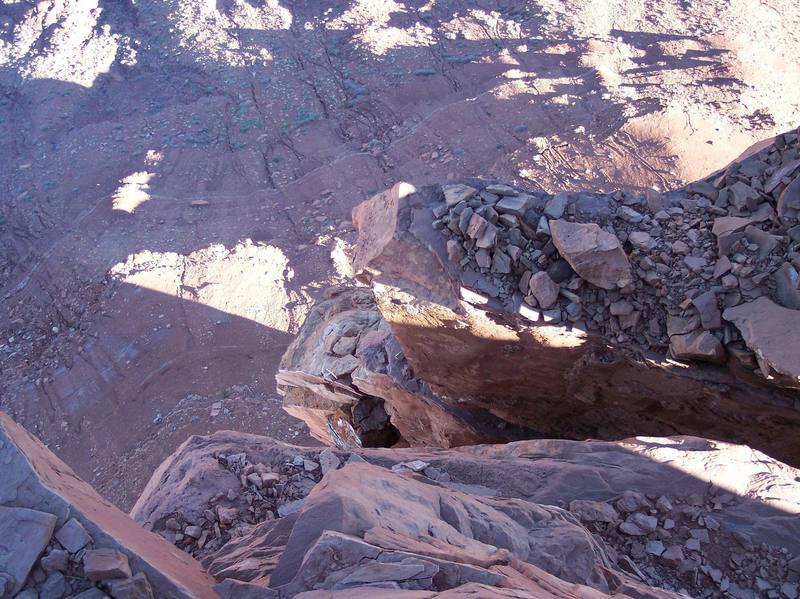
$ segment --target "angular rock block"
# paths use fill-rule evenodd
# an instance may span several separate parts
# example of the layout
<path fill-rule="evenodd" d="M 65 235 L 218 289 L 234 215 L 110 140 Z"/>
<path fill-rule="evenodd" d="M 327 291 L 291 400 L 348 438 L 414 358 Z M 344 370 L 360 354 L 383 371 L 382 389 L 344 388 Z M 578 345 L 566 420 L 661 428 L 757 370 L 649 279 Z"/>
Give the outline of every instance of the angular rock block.
<path fill-rule="evenodd" d="M 132 571 L 146 575 L 156 596 L 161 597 L 214 599 L 217 595 L 213 588 L 213 581 L 194 560 L 158 536 L 143 529 L 129 517 L 100 496 L 87 484 L 79 479 L 70 468 L 49 451 L 44 445 L 0 411 L 0 554 L 0 572 L 9 570 L 14 579 L 14 589 L 20 589 L 27 571 L 50 540 L 53 530 L 57 528 L 56 538 L 75 548 L 86 541 L 84 533 L 90 537 L 97 549 L 86 553 L 91 565 L 93 553 L 106 551 L 114 553 L 120 562 L 130 563 L 130 568 L 115 570 L 113 577 L 128 574 Z M 14 549 L 12 557 L 4 554 L 6 541 L 24 533 L 24 549 Z M 8 525 L 14 530 L 2 530 Z"/>

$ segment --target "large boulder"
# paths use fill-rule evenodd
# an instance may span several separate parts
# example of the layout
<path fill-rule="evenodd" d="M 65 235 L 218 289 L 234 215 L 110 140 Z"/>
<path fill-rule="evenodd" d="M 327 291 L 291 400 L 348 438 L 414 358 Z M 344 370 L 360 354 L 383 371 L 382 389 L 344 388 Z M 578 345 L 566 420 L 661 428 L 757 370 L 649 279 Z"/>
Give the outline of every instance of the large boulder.
<path fill-rule="evenodd" d="M 112 579 L 119 581 L 131 576 L 151 588 L 156 597 L 213 599 L 217 597 L 212 580 L 192 558 L 176 549 L 162 538 L 145 530 L 99 495 L 41 443 L 0 411 L 0 582 L 0 598 L 13 597 L 22 588 L 34 596 L 61 597 L 61 587 L 65 595 L 95 588 L 94 581 Z M 90 559 L 107 551 L 123 569 L 107 570 Z M 39 576 L 46 571 L 51 575 L 44 577 Z"/>

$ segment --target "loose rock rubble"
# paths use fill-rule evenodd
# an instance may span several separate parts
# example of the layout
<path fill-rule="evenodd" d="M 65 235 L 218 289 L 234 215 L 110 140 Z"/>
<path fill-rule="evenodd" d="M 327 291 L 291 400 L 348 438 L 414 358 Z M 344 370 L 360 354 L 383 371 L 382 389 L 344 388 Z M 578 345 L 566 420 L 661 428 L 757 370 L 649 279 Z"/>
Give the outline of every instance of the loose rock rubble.
<path fill-rule="evenodd" d="M 238 489 L 229 488 L 227 492 L 219 492 L 212 496 L 204 506 L 201 517 L 175 512 L 160 520 L 153 529 L 166 539 L 196 557 L 202 557 L 214 552 L 233 538 L 247 536 L 257 524 L 289 515 L 301 508 L 304 499 L 325 473 L 340 466 L 342 461 L 329 449 L 321 452 L 317 461 L 297 454 L 289 461 L 274 464 L 252 463 L 246 453 L 220 454 L 214 456 L 219 466 L 233 474 L 239 482 Z"/>
<path fill-rule="evenodd" d="M 764 351 L 762 344 L 743 338 L 741 321 L 723 316 L 739 306 L 751 306 L 760 315 L 772 315 L 779 306 L 795 311 L 800 304 L 798 285 L 800 265 L 800 196 L 800 153 L 796 130 L 776 137 L 772 145 L 710 177 L 673 192 L 637 194 L 622 191 L 610 194 L 528 192 L 508 185 L 444 185 L 441 204 L 433 209 L 433 227 L 447 236 L 448 259 L 485 276 L 475 283 L 479 290 L 518 309 L 523 303 L 529 307 L 522 311 L 529 319 L 599 332 L 620 344 L 634 344 L 647 349 L 668 350 L 674 358 L 722 363 L 730 356 L 746 368 L 796 387 L 800 378 L 800 350 L 795 322 L 786 347 Z M 777 314 L 769 322 L 786 319 Z"/>

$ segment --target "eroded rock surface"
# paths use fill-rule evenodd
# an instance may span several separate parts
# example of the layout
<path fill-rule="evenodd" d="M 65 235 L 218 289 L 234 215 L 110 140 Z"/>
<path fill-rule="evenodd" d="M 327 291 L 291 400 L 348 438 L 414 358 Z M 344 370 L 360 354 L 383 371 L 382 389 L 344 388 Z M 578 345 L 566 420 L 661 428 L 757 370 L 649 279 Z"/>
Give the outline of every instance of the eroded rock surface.
<path fill-rule="evenodd" d="M 280 509 L 258 521 L 243 512 L 228 541 L 205 555 L 203 562 L 220 581 L 217 589 L 222 597 L 335 597 L 347 591 L 351 597 L 458 597 L 476 593 L 485 597 L 616 596 L 666 597 L 680 591 L 692 596 L 762 596 L 798 584 L 800 543 L 800 496 L 793 482 L 799 472 L 749 448 L 687 437 L 631 439 L 623 442 L 536 441 L 458 448 L 360 449 L 357 453 L 295 447 L 252 435 L 224 432 L 192 438 L 162 466 L 140 501 L 142 521 L 147 527 L 178 511 L 202 515 L 221 493 L 227 501 L 258 489 L 245 490 L 218 457 L 244 454 L 246 463 L 266 465 L 271 471 L 296 471 L 304 477 L 328 464 L 325 476 L 314 476 L 299 508 L 283 515 Z M 207 481 L 216 471 L 228 482 L 210 489 Z"/>
<path fill-rule="evenodd" d="M 105 596 L 106 591 L 114 598 L 133 597 L 140 599 L 156 597 L 213 599 L 216 595 L 211 579 L 196 562 L 156 535 L 146 531 L 100 496 L 36 439 L 0 411 L 0 598 L 48 598 Z M 122 594 L 131 585 L 140 590 L 139 594 Z"/>
<path fill-rule="evenodd" d="M 415 378 L 427 384 L 443 410 L 490 414 L 534 436 L 619 438 L 636 434 L 660 435 L 681 432 L 746 443 L 792 463 L 800 463 L 800 442 L 792 432 L 800 423 L 796 407 L 799 371 L 790 342 L 780 349 L 781 339 L 798 337 L 791 307 L 797 288 L 797 222 L 793 213 L 776 213 L 778 198 L 796 177 L 790 165 L 798 156 L 798 133 L 790 132 L 718 173 L 677 191 L 660 194 L 549 194 L 479 181 L 415 190 L 402 183 L 355 208 L 354 222 L 360 234 L 353 263 L 359 279 L 372 285 L 377 305 Z M 735 321 L 722 315 L 744 314 L 745 306 L 784 303 L 786 331 L 765 333 L 758 343 L 752 341 L 756 313 Z M 762 358 L 768 336 L 773 346 L 772 361 Z M 389 418 L 400 429 L 403 417 L 398 409 Z M 398 397 L 385 405 L 403 403 Z"/>

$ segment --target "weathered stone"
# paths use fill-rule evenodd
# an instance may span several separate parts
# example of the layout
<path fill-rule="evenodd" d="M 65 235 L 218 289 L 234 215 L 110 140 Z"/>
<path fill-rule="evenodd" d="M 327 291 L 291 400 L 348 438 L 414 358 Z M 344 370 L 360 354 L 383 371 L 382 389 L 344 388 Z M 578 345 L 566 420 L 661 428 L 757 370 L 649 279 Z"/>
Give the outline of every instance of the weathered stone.
<path fill-rule="evenodd" d="M 466 253 L 460 241 L 455 239 L 451 239 L 447 241 L 447 247 L 448 259 L 453 262 L 460 262 L 464 258 Z"/>
<path fill-rule="evenodd" d="M 56 516 L 41 511 L 17 507 L 8 507 L 0 506 L 0 572 L 8 574 L 12 580 L 11 589 L 12 596 L 22 588 L 31 569 L 49 543 L 57 520 Z M 5 463 L 1 468 L 6 469 Z M 1 474 L 6 475 L 3 469 Z"/>
<path fill-rule="evenodd" d="M 561 192 L 556 194 L 546 202 L 544 209 L 544 215 L 552 219 L 560 219 L 563 215 L 566 209 L 568 198 L 568 194 L 564 192 Z"/>
<path fill-rule="evenodd" d="M 42 585 L 40 591 L 40 597 L 49 598 L 61 598 L 66 594 L 67 588 L 66 580 L 64 576 L 61 572 L 56 571 L 50 573 L 45 581 Z"/>
<path fill-rule="evenodd" d="M 486 249 L 492 248 L 496 245 L 498 227 L 488 222 L 482 233 L 476 240 L 476 247 Z"/>
<path fill-rule="evenodd" d="M 112 599 L 153 599 L 154 595 L 147 577 L 142 573 L 138 573 L 134 576 L 130 578 L 110 580 L 108 586 Z"/>
<path fill-rule="evenodd" d="M 72 599 L 108 599 L 108 596 L 98 588 L 92 587 L 72 597 Z"/>
<path fill-rule="evenodd" d="M 513 196 L 518 195 L 518 191 L 508 185 L 504 184 L 491 184 L 486 186 L 485 190 L 486 192 L 500 196 Z"/>
<path fill-rule="evenodd" d="M 784 262 L 773 276 L 776 287 L 776 298 L 783 307 L 795 310 L 800 310 L 800 276 L 794 266 L 788 262 Z"/>
<path fill-rule="evenodd" d="M 670 337 L 670 350 L 675 359 L 690 360 L 697 360 L 719 364 L 725 362 L 725 351 L 720 341 L 712 334 L 707 331 L 696 330 L 687 334 L 677 334 Z"/>
<path fill-rule="evenodd" d="M 656 517 L 647 515 L 642 513 L 637 512 L 632 514 L 628 517 L 628 521 L 634 524 L 639 528 L 647 533 L 655 531 L 659 522 Z"/>
<path fill-rule="evenodd" d="M 728 321 L 734 323 L 741 333 L 747 346 L 755 352 L 760 365 L 767 375 L 772 370 L 789 378 L 793 386 L 800 384 L 800 311 L 787 309 L 774 303 L 766 297 L 760 297 L 753 301 L 725 310 L 722 316 Z"/>
<path fill-rule="evenodd" d="M 69 551 L 63 550 L 53 549 L 41 559 L 40 564 L 42 568 L 45 572 L 60 571 L 67 571 L 69 564 Z"/>
<path fill-rule="evenodd" d="M 511 272 L 511 258 L 504 252 L 498 249 L 493 252 L 491 271 L 500 274 L 507 274 Z"/>
<path fill-rule="evenodd" d="M 495 205 L 495 209 L 502 214 L 512 214 L 518 217 L 522 218 L 530 205 L 530 196 L 523 194 L 522 195 L 512 196 L 506 196 L 500 199 Z"/>
<path fill-rule="evenodd" d="M 752 225 L 748 225 L 745 229 L 744 233 L 746 238 L 752 243 L 754 243 L 759 247 L 758 257 L 763 259 L 769 255 L 774 249 L 778 247 L 781 238 L 770 234 Z"/>
<path fill-rule="evenodd" d="M 628 239 L 635 248 L 645 251 L 652 249 L 656 244 L 655 240 L 653 239 L 651 235 L 645 232 L 637 231 L 630 233 Z"/>
<path fill-rule="evenodd" d="M 628 206 L 620 206 L 617 210 L 617 217 L 625 221 L 633 224 L 637 224 L 641 222 L 644 218 L 642 214 L 633 209 Z"/>
<path fill-rule="evenodd" d="M 714 219 L 714 222 L 712 228 L 712 232 L 715 236 L 719 237 L 728 233 L 734 232 L 742 230 L 752 222 L 751 218 L 735 217 L 719 217 Z"/>
<path fill-rule="evenodd" d="M 665 547 L 661 541 L 653 540 L 655 541 L 647 541 L 645 548 L 646 553 L 659 557 L 665 552 Z"/>
<path fill-rule="evenodd" d="M 488 221 L 478 214 L 472 214 L 466 233 L 467 237 L 478 240 L 481 237 L 489 224 Z"/>
<path fill-rule="evenodd" d="M 727 256 L 722 256 L 717 262 L 714 269 L 713 276 L 715 278 L 719 278 L 723 276 L 728 273 L 731 269 L 731 263 Z"/>
<path fill-rule="evenodd" d="M 569 510 L 578 517 L 581 521 L 588 522 L 598 522 L 613 523 L 618 521 L 619 517 L 615 509 L 609 503 L 586 500 L 573 500 L 569 506 Z"/>
<path fill-rule="evenodd" d="M 594 285 L 608 290 L 625 287 L 632 281 L 629 263 L 619 241 L 615 236 L 604 231 L 595 223 L 585 224 L 573 223 L 561 220 L 552 220 L 550 224 L 553 242 L 561 255 L 566 260 L 579 276 Z"/>
<path fill-rule="evenodd" d="M 679 563 L 683 561 L 684 557 L 682 549 L 680 545 L 671 545 L 661 554 L 661 558 L 666 561 Z"/>
<path fill-rule="evenodd" d="M 339 338 L 332 348 L 332 353 L 341 356 L 345 356 L 353 354 L 356 348 L 358 337 L 348 337 L 344 336 Z"/>
<path fill-rule="evenodd" d="M 720 309 L 719 308 L 716 294 L 712 291 L 708 291 L 692 299 L 692 303 L 697 310 L 699 315 L 702 327 L 707 330 L 718 328 L 722 326 Z"/>
<path fill-rule="evenodd" d="M 329 471 L 337 469 L 342 463 L 332 450 L 328 448 L 319 453 L 319 461 L 322 473 L 324 476 Z"/>
<path fill-rule="evenodd" d="M 74 518 L 70 518 L 61 528 L 56 531 L 55 536 L 61 545 L 71 553 L 76 553 L 92 541 L 91 537 L 81 523 Z"/>
<path fill-rule="evenodd" d="M 536 299 L 540 307 L 544 309 L 548 309 L 553 306 L 558 298 L 559 289 L 558 285 L 554 282 L 547 273 L 543 271 L 539 271 L 530 278 L 529 287 L 531 293 Z"/>
<path fill-rule="evenodd" d="M 668 336 L 679 335 L 690 333 L 695 330 L 700 326 L 700 320 L 698 316 L 682 317 L 669 315 L 667 321 L 667 332 Z"/>
<path fill-rule="evenodd" d="M 796 176 L 790 184 L 783 190 L 778 199 L 777 210 L 779 216 L 784 217 L 791 213 L 796 216 L 800 209 L 800 176 Z"/>
<path fill-rule="evenodd" d="M 87 578 L 92 581 L 102 581 L 119 578 L 127 578 L 131 577 L 131 571 L 127 556 L 114 549 L 103 548 L 86 551 L 83 558 L 84 573 Z"/>
<path fill-rule="evenodd" d="M 469 200 L 477 194 L 477 190 L 466 185 L 460 184 L 455 184 L 451 185 L 446 185 L 442 187 L 445 202 L 448 208 L 456 206 L 459 202 Z"/>

